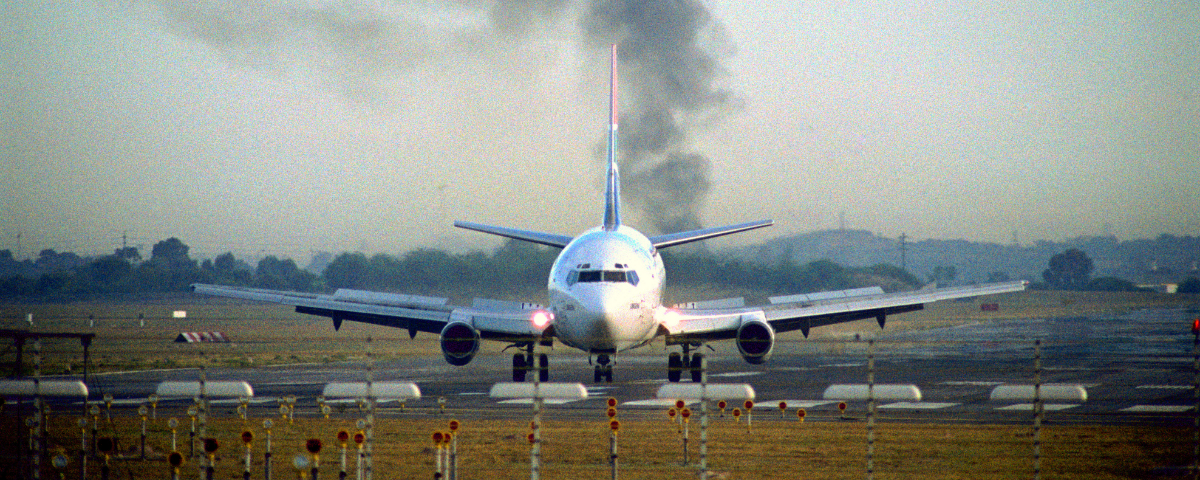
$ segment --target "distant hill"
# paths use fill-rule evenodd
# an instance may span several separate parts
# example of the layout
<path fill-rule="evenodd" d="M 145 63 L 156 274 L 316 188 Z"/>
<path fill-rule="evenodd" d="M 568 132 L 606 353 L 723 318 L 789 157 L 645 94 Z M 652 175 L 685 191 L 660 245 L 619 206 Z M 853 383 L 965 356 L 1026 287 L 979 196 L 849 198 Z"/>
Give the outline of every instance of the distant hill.
<path fill-rule="evenodd" d="M 1032 245 L 1010 245 L 962 240 L 933 240 L 907 241 L 905 257 L 907 270 L 925 279 L 930 278 L 938 267 L 954 267 L 956 274 L 954 283 L 960 284 L 986 281 L 998 278 L 1021 279 L 1040 281 L 1051 257 L 1070 248 L 1077 248 L 1085 252 L 1094 262 L 1093 278 L 1111 276 L 1139 283 L 1161 283 L 1180 282 L 1190 276 L 1200 276 L 1197 268 L 1200 261 L 1200 237 L 1164 235 L 1154 239 L 1120 241 L 1113 236 L 1081 237 L 1063 242 L 1039 241 Z M 825 230 L 773 239 L 759 245 L 738 249 L 735 254 L 741 257 L 772 261 L 790 257 L 795 262 L 802 263 L 825 259 L 847 266 L 859 267 L 885 263 L 899 266 L 901 262 L 900 239 L 884 237 L 865 230 Z"/>

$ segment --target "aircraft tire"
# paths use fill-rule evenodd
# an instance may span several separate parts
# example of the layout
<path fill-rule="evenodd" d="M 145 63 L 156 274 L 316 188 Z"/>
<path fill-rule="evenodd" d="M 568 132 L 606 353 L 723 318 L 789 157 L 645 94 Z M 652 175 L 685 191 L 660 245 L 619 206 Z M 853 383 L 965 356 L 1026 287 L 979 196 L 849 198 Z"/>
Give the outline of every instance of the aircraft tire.
<path fill-rule="evenodd" d="M 703 354 L 697 353 L 692 355 L 689 368 L 692 381 L 696 383 L 701 382 L 703 373 L 702 367 L 703 359 Z"/>
<path fill-rule="evenodd" d="M 549 381 L 548 362 L 548 356 L 545 354 L 539 354 L 539 362 L 538 371 L 539 381 L 544 382 Z"/>
<path fill-rule="evenodd" d="M 524 382 L 526 377 L 527 368 L 524 354 L 514 354 L 513 359 L 513 370 L 512 372 L 513 382 Z"/>
<path fill-rule="evenodd" d="M 683 368 L 683 364 L 679 353 L 671 353 L 668 358 L 668 379 L 670 383 L 679 382 L 681 377 L 681 372 Z"/>

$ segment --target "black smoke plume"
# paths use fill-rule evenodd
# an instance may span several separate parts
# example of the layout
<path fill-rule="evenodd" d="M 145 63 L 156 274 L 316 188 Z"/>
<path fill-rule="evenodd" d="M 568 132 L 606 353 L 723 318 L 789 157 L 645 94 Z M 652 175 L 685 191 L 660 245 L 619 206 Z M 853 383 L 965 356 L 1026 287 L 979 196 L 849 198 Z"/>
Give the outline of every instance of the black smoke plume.
<path fill-rule="evenodd" d="M 619 148 L 624 195 L 662 233 L 700 228 L 699 209 L 710 187 L 711 162 L 690 144 L 691 132 L 738 106 L 735 94 L 717 85 L 724 73 L 719 56 L 733 49 L 723 41 L 720 24 L 699 0 L 468 0 L 322 3 L 281 0 L 258 2 L 230 2 L 223 0 L 152 0 L 175 33 L 209 44 L 237 66 L 287 73 L 298 69 L 315 73 L 353 99 L 385 104 L 389 101 L 385 85 L 389 78 L 432 59 L 468 58 L 492 55 L 511 48 L 511 41 L 563 30 L 563 19 L 572 19 L 583 32 L 583 44 L 597 52 L 615 42 L 619 47 L 623 96 Z"/>

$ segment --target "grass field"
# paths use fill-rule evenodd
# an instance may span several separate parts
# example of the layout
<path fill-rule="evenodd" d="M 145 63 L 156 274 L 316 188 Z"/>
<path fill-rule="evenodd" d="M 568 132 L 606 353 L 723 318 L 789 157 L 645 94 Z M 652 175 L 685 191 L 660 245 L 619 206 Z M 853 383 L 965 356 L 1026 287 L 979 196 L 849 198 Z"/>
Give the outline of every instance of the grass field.
<path fill-rule="evenodd" d="M 821 479 L 866 478 L 865 422 L 815 418 L 803 423 L 762 414 L 751 430 L 727 417 L 714 419 L 709 434 L 709 467 L 715 478 L 744 479 Z M 1034 460 L 1030 427 L 903 424 L 878 424 L 874 461 L 877 478 L 998 479 L 1032 478 Z M 517 479 L 529 476 L 528 421 L 498 419 L 495 412 L 452 412 L 443 416 L 431 411 L 378 419 L 373 446 L 375 478 L 396 479 L 433 478 L 435 449 L 429 438 L 434 431 L 446 431 L 450 417 L 463 421 L 459 434 L 460 478 Z M 1185 473 L 1191 454 L 1190 433 L 1186 428 L 1050 426 L 1043 430 L 1042 479 L 1075 479 L 1171 478 Z M 696 422 L 691 425 L 689 466 L 682 465 L 682 442 L 675 426 L 666 419 L 624 418 L 618 438 L 621 478 L 650 479 L 695 478 L 698 474 L 699 434 Z M 607 421 L 599 410 L 595 421 L 555 419 L 552 410 L 544 418 L 542 456 L 542 478 L 609 478 Z M 118 437 L 122 450 L 111 462 L 115 478 L 169 478 L 166 458 L 171 442 L 165 419 L 173 415 L 182 418 L 178 449 L 187 456 L 189 420 L 182 412 L 159 411 L 158 420 L 149 422 L 147 460 L 139 460 L 140 419 L 126 414 L 106 423 L 102 414 L 99 436 Z M 274 478 L 292 478 L 291 458 L 304 450 L 304 441 L 312 437 L 323 441 L 320 478 L 337 478 L 339 468 L 336 433 L 340 428 L 353 432 L 355 419 L 298 417 L 293 425 L 275 415 L 272 441 Z M 221 444 L 216 457 L 217 479 L 242 479 L 244 446 L 239 439 L 243 429 L 254 432 L 252 478 L 262 478 L 265 440 L 261 416 L 243 423 L 231 412 L 214 412 L 206 431 Z M 49 454 L 64 451 L 72 457 L 65 478 L 77 478 L 80 435 L 75 416 L 52 417 Z M 190 461 L 182 478 L 197 478 L 196 463 Z M 3 431 L 13 431 L 15 416 L 3 415 Z M 99 478 L 95 459 L 88 470 L 91 478 Z M 12 438 L 7 438 L 0 452 L 12 452 Z M 352 454 L 350 478 L 354 478 Z"/>

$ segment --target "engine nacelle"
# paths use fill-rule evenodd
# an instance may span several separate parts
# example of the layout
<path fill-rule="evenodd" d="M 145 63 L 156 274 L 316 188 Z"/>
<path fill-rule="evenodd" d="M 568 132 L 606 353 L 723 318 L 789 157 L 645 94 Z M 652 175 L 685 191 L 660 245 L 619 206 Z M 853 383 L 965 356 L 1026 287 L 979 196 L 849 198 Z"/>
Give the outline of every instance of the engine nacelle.
<path fill-rule="evenodd" d="M 477 352 L 480 344 L 480 336 L 477 330 L 465 322 L 451 322 L 444 327 L 440 334 L 440 345 L 446 361 L 452 365 L 461 366 L 468 364 Z"/>
<path fill-rule="evenodd" d="M 768 360 L 773 350 L 775 334 L 774 329 L 766 322 L 760 319 L 745 320 L 738 329 L 735 340 L 739 351 L 745 361 L 751 364 L 761 364 Z"/>

